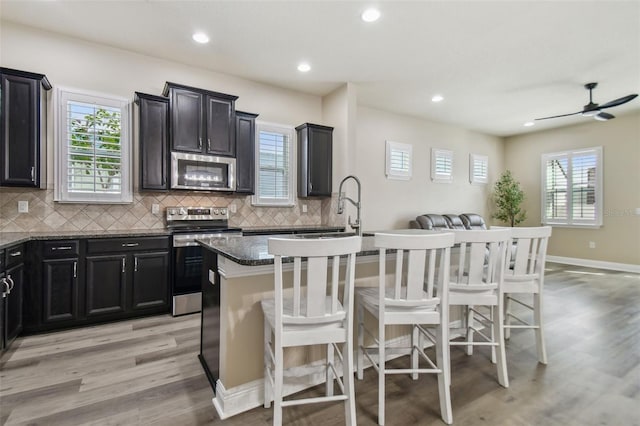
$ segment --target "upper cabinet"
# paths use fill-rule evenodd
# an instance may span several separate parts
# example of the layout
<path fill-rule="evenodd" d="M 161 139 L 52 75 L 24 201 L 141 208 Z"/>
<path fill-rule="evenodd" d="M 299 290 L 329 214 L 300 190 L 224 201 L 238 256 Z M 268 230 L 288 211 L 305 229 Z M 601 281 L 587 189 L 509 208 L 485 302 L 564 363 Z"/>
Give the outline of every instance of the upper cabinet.
<path fill-rule="evenodd" d="M 139 140 L 140 148 L 139 152 L 140 164 L 140 190 L 159 191 L 164 191 L 168 190 L 168 185 L 169 133 L 169 98 L 136 92 L 135 102 L 138 106 L 139 118 Z"/>
<path fill-rule="evenodd" d="M 298 197 L 326 197 L 331 196 L 332 186 L 332 136 L 333 128 L 314 124 L 306 123 L 296 127 L 298 146 Z"/>
<path fill-rule="evenodd" d="M 247 112 L 236 111 L 236 168 L 237 172 L 236 179 L 236 193 L 251 194 L 255 194 L 255 121 L 258 114 L 246 113 Z"/>
<path fill-rule="evenodd" d="M 236 153 L 235 134 L 235 100 L 239 97 L 221 93 L 204 90 L 167 82 L 163 94 L 170 98 L 170 118 L 171 150 L 234 157 Z"/>
<path fill-rule="evenodd" d="M 46 188 L 46 99 L 47 93 L 52 87 L 45 75 L 5 68 L 0 68 L 0 97 L 1 101 L 0 110 L 0 186 L 14 186 Z"/>

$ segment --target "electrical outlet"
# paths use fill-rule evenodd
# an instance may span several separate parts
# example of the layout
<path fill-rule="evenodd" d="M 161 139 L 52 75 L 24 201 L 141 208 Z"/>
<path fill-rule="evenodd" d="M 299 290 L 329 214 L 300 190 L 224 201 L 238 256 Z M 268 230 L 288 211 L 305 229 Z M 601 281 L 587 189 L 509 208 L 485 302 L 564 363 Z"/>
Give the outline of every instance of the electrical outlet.
<path fill-rule="evenodd" d="M 235 214 L 237 210 L 236 210 L 237 208 L 235 204 L 230 204 L 228 208 L 230 213 Z"/>
<path fill-rule="evenodd" d="M 595 249 L 596 247 L 596 243 L 594 241 L 590 241 L 588 245 L 590 249 Z"/>
<path fill-rule="evenodd" d="M 28 201 L 18 201 L 18 212 L 21 213 L 28 213 L 29 211 L 29 205 Z"/>
<path fill-rule="evenodd" d="M 159 214 L 159 204 L 155 203 L 153 203 L 151 209 L 151 213 L 154 214 Z"/>
<path fill-rule="evenodd" d="M 208 270 L 208 278 L 210 283 L 215 285 L 216 284 L 215 279 L 215 274 L 213 270 Z"/>
<path fill-rule="evenodd" d="M 640 208 L 635 208 L 635 215 L 640 216 Z"/>
<path fill-rule="evenodd" d="M 307 213 L 307 206 L 306 204 L 302 204 L 302 211 L 303 213 Z"/>

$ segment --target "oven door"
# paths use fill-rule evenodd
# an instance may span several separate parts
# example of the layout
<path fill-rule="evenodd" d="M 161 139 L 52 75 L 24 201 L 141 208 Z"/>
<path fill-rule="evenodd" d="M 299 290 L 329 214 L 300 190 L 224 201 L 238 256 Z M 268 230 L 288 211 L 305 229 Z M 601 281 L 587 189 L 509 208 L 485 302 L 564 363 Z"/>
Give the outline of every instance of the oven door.
<path fill-rule="evenodd" d="M 172 175 L 171 184 L 171 188 L 178 189 L 189 189 L 215 191 L 235 191 L 236 187 L 235 172 L 235 159 L 228 157 L 221 157 L 173 152 L 171 154 L 171 171 Z"/>

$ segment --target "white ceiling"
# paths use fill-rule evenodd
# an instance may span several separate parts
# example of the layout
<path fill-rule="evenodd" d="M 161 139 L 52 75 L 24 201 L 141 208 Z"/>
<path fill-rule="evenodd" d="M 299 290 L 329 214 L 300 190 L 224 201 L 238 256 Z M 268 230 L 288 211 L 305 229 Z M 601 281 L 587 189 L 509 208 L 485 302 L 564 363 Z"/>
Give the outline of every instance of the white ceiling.
<path fill-rule="evenodd" d="M 501 136 L 510 135 L 582 122 L 590 118 L 577 116 L 544 121 L 525 129 L 522 124 L 535 118 L 579 111 L 589 100 L 583 84 L 593 81 L 599 82 L 593 101 L 601 104 L 632 93 L 640 93 L 640 1 L 370 1 L 165 1 L 157 0 L 135 1 L 1 0 L 0 13 L 2 19 L 146 54 L 322 96 L 348 81 L 357 84 L 358 103 Z M 376 23 L 363 23 L 358 15 L 371 4 L 378 7 L 383 15 Z M 640 110 L 640 97 L 627 104 L 606 111 L 617 115 Z M 195 29 L 209 33 L 211 43 L 197 46 L 190 38 Z M 295 67 L 302 60 L 310 62 L 313 70 L 303 75 Z M 446 99 L 437 105 L 429 99 L 438 92 Z"/>

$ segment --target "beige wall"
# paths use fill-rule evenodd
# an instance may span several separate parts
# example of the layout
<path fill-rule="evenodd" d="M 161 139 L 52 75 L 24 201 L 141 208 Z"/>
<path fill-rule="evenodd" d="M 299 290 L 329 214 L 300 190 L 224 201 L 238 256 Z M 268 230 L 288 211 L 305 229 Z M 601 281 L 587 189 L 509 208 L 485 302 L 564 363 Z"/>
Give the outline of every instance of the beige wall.
<path fill-rule="evenodd" d="M 423 213 L 453 213 L 476 212 L 489 219 L 489 201 L 492 185 L 503 169 L 503 143 L 500 138 L 489 136 L 444 124 L 427 121 L 360 106 L 358 110 L 356 160 L 356 173 L 363 182 L 363 221 L 365 230 L 407 228 L 409 221 Z M 385 140 L 413 145 L 413 177 L 408 181 L 386 179 L 385 174 Z M 454 151 L 454 182 L 449 184 L 433 183 L 430 177 L 430 148 L 442 148 Z M 489 183 L 485 185 L 469 184 L 469 153 L 487 155 L 489 159 Z"/>
<path fill-rule="evenodd" d="M 640 216 L 635 214 L 635 209 L 640 208 L 640 113 L 616 117 L 615 121 L 601 122 L 587 119 L 583 124 L 507 138 L 505 142 L 505 166 L 510 169 L 522 185 L 526 195 L 525 207 L 528 214 L 527 225 L 539 225 L 541 220 L 540 200 L 541 196 L 541 154 L 571 149 L 603 146 L 604 185 L 603 226 L 598 229 L 583 229 L 554 227 L 547 254 L 558 256 L 639 265 L 640 261 Z M 596 243 L 596 249 L 588 248 L 590 240 Z"/>

